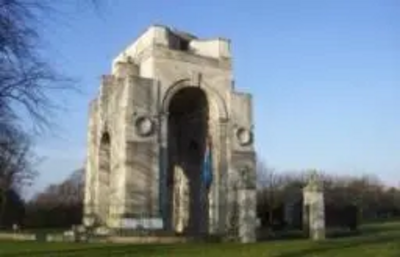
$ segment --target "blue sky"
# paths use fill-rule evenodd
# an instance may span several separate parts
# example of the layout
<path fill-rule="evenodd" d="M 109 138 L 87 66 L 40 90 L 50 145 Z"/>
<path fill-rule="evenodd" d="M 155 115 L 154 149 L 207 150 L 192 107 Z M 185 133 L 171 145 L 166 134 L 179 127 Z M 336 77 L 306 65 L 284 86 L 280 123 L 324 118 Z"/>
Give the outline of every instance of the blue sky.
<path fill-rule="evenodd" d="M 40 167 L 41 174 L 37 180 L 34 189 L 42 188 L 49 183 L 59 181 L 75 169 L 83 165 L 85 155 L 88 103 L 97 93 L 100 75 L 109 73 L 111 60 L 151 24 L 165 24 L 204 37 L 222 36 L 232 40 L 234 67 L 237 89 L 253 93 L 254 99 L 256 145 L 259 157 L 271 167 L 280 171 L 316 168 L 330 173 L 351 174 L 374 173 L 390 184 L 399 184 L 400 178 L 400 1 L 394 0 L 371 1 L 367 0 L 303 1 L 292 0 L 258 1 L 210 1 L 148 0 L 144 1 L 116 0 L 106 0 L 96 13 L 85 5 L 68 3 L 60 6 L 60 16 L 43 27 L 44 43 L 44 52 L 60 70 L 79 80 L 79 86 L 83 92 L 79 95 L 55 95 L 55 99 L 62 99 L 68 106 L 68 110 L 59 114 L 56 121 L 61 125 L 54 135 L 46 135 L 38 139 L 37 151 L 47 158 Z"/>

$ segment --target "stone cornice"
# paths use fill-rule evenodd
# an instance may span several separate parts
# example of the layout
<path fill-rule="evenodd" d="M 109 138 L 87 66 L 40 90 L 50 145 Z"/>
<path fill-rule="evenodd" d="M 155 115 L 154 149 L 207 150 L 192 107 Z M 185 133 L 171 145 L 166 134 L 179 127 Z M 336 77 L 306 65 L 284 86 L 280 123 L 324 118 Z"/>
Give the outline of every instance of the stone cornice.
<path fill-rule="evenodd" d="M 140 63 L 145 61 L 152 56 L 162 59 L 169 59 L 186 62 L 199 65 L 199 64 L 229 71 L 232 69 L 231 60 L 229 59 L 217 59 L 198 55 L 188 52 L 181 52 L 176 50 L 172 50 L 165 47 L 157 45 L 153 45 L 145 49 L 139 53 L 134 57 L 136 63 Z"/>

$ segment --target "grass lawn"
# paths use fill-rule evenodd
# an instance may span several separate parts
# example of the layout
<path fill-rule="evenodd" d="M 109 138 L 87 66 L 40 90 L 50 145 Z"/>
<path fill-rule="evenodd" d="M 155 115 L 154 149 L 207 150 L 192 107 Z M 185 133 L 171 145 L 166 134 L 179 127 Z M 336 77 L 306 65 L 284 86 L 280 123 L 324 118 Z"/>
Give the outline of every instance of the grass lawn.
<path fill-rule="evenodd" d="M 92 256 L 138 256 L 142 257 L 153 256 L 172 256 L 176 257 L 185 256 L 195 257 L 199 256 L 214 257 L 226 256 L 233 257 L 245 256 L 252 257 L 331 257 L 335 256 L 340 257 L 358 256 L 363 257 L 400 257 L 400 222 L 394 223 L 395 222 L 369 225 L 362 228 L 362 234 L 359 236 L 331 239 L 319 243 L 306 240 L 295 240 L 263 242 L 245 245 L 222 243 L 224 244 L 199 243 L 168 245 L 148 245 L 92 244 L 21 242 L 0 242 L 0 256 Z"/>

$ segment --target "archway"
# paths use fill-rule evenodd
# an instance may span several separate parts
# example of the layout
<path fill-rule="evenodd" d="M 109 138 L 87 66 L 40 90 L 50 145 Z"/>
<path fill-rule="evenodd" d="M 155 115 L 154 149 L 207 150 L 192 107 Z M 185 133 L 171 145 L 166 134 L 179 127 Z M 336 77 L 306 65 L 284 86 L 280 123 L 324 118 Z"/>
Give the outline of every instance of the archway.
<path fill-rule="evenodd" d="M 108 217 L 110 210 L 110 196 L 111 192 L 110 188 L 111 166 L 111 139 L 109 133 L 105 132 L 102 136 L 100 141 L 99 154 L 99 193 L 100 197 L 99 198 L 99 212 L 101 216 L 101 220 L 104 224 Z"/>
<path fill-rule="evenodd" d="M 168 210 L 172 227 L 177 232 L 189 234 L 193 235 L 202 233 L 207 227 L 208 221 L 207 192 L 201 179 L 202 170 L 208 134 L 208 128 L 209 108 L 206 93 L 201 89 L 197 87 L 185 87 L 176 92 L 172 98 L 168 107 L 168 160 L 169 165 L 167 174 L 168 188 Z"/>

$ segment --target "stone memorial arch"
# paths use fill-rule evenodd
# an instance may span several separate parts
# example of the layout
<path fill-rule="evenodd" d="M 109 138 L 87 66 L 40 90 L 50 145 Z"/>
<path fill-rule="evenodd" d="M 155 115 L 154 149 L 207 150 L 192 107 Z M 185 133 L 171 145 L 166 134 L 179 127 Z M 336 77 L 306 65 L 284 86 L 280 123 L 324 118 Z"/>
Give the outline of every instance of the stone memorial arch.
<path fill-rule="evenodd" d="M 111 75 L 103 76 L 99 94 L 90 104 L 86 174 L 84 223 L 97 222 L 112 229 L 138 226 L 190 234 L 225 234 L 229 229 L 236 205 L 241 205 L 237 222 L 241 234 L 247 236 L 247 241 L 254 241 L 255 225 L 255 155 L 253 143 L 252 103 L 250 94 L 235 92 L 232 71 L 232 61 L 229 41 L 225 39 L 203 39 L 163 26 L 150 26 L 137 40 L 114 59 Z M 211 183 L 206 187 L 203 179 L 206 152 L 211 153 Z M 241 192 L 240 196 L 232 191 L 239 186 Z"/>

